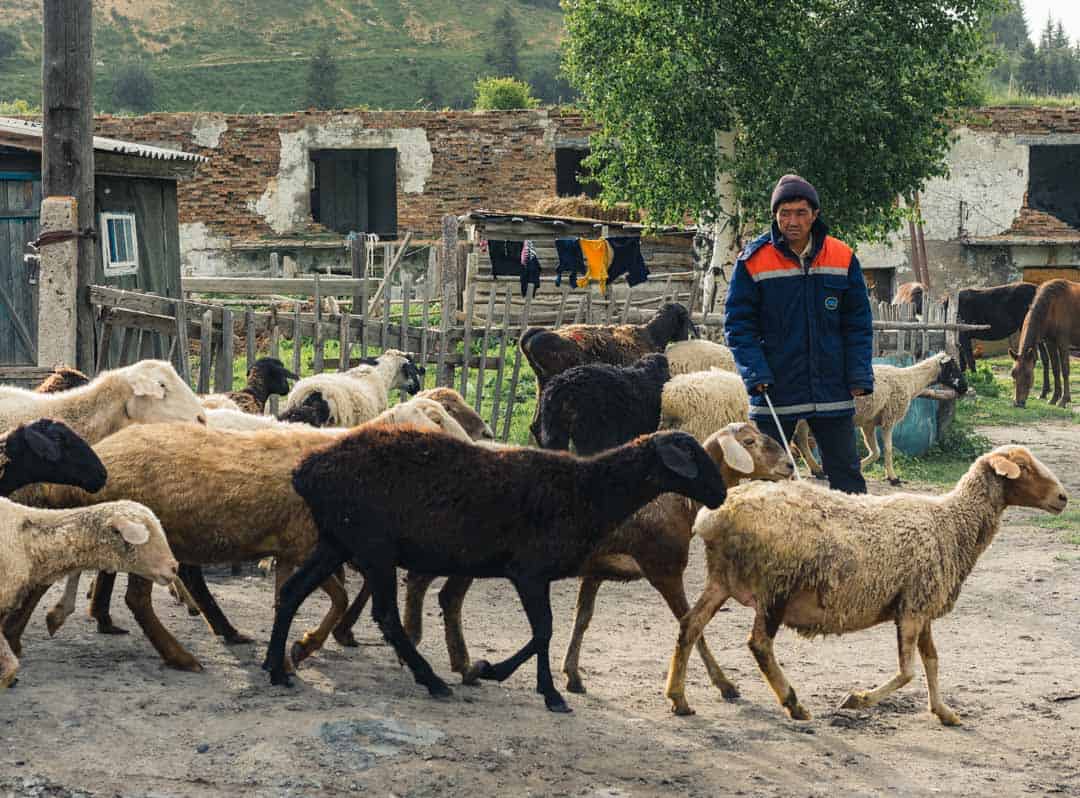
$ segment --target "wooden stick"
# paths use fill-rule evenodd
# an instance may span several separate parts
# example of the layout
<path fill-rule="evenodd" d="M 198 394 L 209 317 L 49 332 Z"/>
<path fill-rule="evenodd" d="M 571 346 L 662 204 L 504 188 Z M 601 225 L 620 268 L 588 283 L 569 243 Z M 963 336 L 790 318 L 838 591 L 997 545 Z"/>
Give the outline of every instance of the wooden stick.
<path fill-rule="evenodd" d="M 293 344 L 292 363 L 292 371 L 298 375 L 302 374 L 301 370 L 302 366 L 301 361 L 301 350 L 302 340 L 300 332 L 300 324 L 301 304 L 298 300 L 294 305 L 293 334 L 292 340 Z"/>
<path fill-rule="evenodd" d="M 322 296 L 320 284 L 320 275 L 316 272 L 314 276 L 314 307 L 315 325 L 313 341 L 313 369 L 316 374 L 322 373 L 324 361 L 324 340 L 321 332 L 322 310 L 321 300 Z"/>
<path fill-rule="evenodd" d="M 204 394 L 209 391 L 212 357 L 212 341 L 213 311 L 208 309 L 203 314 L 201 318 L 200 339 L 200 362 L 198 386 L 197 393 Z"/>
<path fill-rule="evenodd" d="M 455 285 L 447 280 L 443 285 L 439 335 L 438 340 L 438 355 L 436 385 L 440 386 L 450 384 L 446 379 L 445 368 L 449 334 L 449 323 L 455 300 Z"/>
<path fill-rule="evenodd" d="M 506 414 L 501 438 L 504 442 L 508 441 L 511 425 L 516 394 L 520 373 L 522 354 L 520 346 L 515 346 L 514 361 L 510 384 L 510 392 L 508 397 Z M 524 309 L 522 314 L 521 333 L 527 329 L 532 299 L 535 293 L 535 286 L 528 285 Z"/>
<path fill-rule="evenodd" d="M 480 363 L 477 373 L 474 408 L 480 414 L 484 384 L 487 365 L 490 330 L 494 322 L 494 310 L 497 287 L 493 287 L 489 294 L 489 299 L 480 353 Z"/>
<path fill-rule="evenodd" d="M 389 293 L 388 288 L 392 275 L 402 260 L 408 245 L 413 235 L 412 231 L 407 231 L 400 247 L 387 268 L 384 271 L 384 276 L 371 301 L 369 312 L 373 309 L 377 309 L 379 300 L 381 296 L 384 292 Z"/>
<path fill-rule="evenodd" d="M 497 429 L 497 424 L 501 398 L 501 390 L 506 357 L 506 347 L 509 334 L 511 301 L 512 289 L 508 287 L 500 336 L 500 347 L 494 391 L 491 421 L 492 430 Z"/>

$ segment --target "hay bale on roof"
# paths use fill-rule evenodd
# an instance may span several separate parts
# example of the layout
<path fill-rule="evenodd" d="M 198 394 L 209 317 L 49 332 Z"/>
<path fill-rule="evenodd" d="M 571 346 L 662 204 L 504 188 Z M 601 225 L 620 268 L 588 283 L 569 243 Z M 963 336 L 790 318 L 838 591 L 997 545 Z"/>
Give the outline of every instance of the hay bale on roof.
<path fill-rule="evenodd" d="M 605 206 L 598 201 L 583 194 L 569 197 L 547 197 L 537 202 L 531 209 L 532 213 L 554 216 L 571 217 L 613 222 L 640 222 L 640 215 L 627 203 L 617 203 L 612 206 Z"/>

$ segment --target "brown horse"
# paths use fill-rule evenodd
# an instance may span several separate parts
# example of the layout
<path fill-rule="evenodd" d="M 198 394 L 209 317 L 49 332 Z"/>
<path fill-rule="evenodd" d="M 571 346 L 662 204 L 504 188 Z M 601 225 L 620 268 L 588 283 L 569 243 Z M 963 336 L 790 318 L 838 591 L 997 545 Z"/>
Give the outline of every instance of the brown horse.
<path fill-rule="evenodd" d="M 1051 356 L 1054 378 L 1054 390 L 1050 403 L 1066 407 L 1071 400 L 1069 380 L 1070 366 L 1070 347 L 1080 345 L 1080 282 L 1057 279 L 1045 282 L 1039 287 L 1022 327 L 1018 352 L 1009 350 L 1014 362 L 1012 373 L 1015 386 L 1014 405 L 1024 407 L 1033 382 L 1037 345 L 1045 339 Z"/>
<path fill-rule="evenodd" d="M 922 282 L 907 282 L 898 286 L 896 293 L 891 302 L 892 305 L 909 304 L 914 304 L 916 316 L 921 317 L 923 312 L 923 300 L 925 291 Z"/>

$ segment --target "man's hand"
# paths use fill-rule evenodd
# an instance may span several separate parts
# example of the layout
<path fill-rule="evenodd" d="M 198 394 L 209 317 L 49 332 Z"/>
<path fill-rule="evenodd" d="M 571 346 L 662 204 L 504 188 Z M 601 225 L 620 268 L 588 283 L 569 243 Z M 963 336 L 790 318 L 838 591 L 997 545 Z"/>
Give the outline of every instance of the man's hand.
<path fill-rule="evenodd" d="M 757 393 L 764 393 L 769 389 L 770 385 L 766 383 L 762 383 L 755 386 L 754 391 Z"/>
<path fill-rule="evenodd" d="M 867 390 L 860 388 L 853 388 L 849 390 L 852 397 L 856 397 L 868 395 L 869 392 Z"/>

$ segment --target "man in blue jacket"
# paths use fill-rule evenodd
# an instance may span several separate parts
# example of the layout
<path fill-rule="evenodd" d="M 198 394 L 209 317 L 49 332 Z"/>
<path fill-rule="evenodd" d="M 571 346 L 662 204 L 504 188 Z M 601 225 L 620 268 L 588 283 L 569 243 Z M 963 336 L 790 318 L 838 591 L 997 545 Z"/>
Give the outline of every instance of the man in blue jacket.
<path fill-rule="evenodd" d="M 751 417 L 764 432 L 782 440 L 766 404 L 766 391 L 789 441 L 798 419 L 806 419 L 820 449 L 824 469 L 832 488 L 852 493 L 867 492 L 856 449 L 853 423 L 854 397 L 873 392 L 872 349 L 872 317 L 862 270 L 850 247 L 830 236 L 820 216 L 819 196 L 811 183 L 791 173 L 780 178 L 771 196 L 772 228 L 745 247 L 737 260 L 728 291 L 725 312 L 725 335 L 751 399 Z"/>

